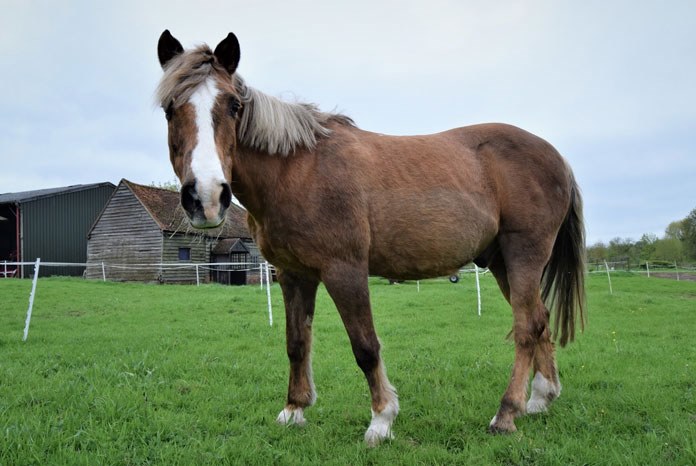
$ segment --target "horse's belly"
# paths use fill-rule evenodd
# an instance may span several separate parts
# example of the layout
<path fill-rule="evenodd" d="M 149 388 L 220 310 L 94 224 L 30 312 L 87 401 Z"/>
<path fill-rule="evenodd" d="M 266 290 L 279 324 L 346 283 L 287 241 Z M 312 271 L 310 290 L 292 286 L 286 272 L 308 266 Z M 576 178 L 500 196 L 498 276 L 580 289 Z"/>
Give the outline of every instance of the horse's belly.
<path fill-rule="evenodd" d="M 429 278 L 448 275 L 470 262 L 492 242 L 497 232 L 498 222 L 497 216 L 493 214 L 494 209 L 485 202 L 473 203 L 467 195 L 437 192 L 425 197 L 403 196 L 393 197 L 386 202 L 380 202 L 371 209 L 370 273 L 390 278 L 411 279 Z"/>
<path fill-rule="evenodd" d="M 411 257 L 409 261 L 400 261 L 386 260 L 372 261 L 370 264 L 369 274 L 373 276 L 378 276 L 386 278 L 406 280 L 415 280 L 453 275 L 465 264 L 471 260 L 454 261 L 425 263 L 417 258 Z"/>

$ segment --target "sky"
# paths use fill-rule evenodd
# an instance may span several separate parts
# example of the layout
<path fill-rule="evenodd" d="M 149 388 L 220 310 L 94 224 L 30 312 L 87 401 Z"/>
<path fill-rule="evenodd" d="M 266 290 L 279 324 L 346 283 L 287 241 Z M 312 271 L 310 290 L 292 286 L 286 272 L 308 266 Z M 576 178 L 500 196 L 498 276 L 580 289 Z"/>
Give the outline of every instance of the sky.
<path fill-rule="evenodd" d="M 165 119 L 153 96 L 161 74 L 156 52 L 157 39 L 166 28 L 187 48 L 205 42 L 214 48 L 230 31 L 236 34 L 242 47 L 238 71 L 252 87 L 284 99 L 314 102 L 323 110 L 344 112 L 363 129 L 390 134 L 424 134 L 482 122 L 508 122 L 541 136 L 555 146 L 571 163 L 584 197 L 588 245 L 618 237 L 638 240 L 645 232 L 661 236 L 669 223 L 686 217 L 696 206 L 696 4 L 693 0 L 511 1 L 461 0 L 241 1 L 60 1 L 0 0 L 0 193 L 127 179 L 142 184 L 171 182 L 176 179 L 168 159 Z"/>

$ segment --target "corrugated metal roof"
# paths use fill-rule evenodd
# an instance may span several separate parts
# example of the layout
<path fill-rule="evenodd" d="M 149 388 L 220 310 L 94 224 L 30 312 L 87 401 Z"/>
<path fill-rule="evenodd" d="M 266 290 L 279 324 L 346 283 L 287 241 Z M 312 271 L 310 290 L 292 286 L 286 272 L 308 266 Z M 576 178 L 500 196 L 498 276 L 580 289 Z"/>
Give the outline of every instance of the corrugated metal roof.
<path fill-rule="evenodd" d="M 0 204 L 9 203 L 20 203 L 34 200 L 59 194 L 65 194 L 94 188 L 102 186 L 109 186 L 114 187 L 116 186 L 109 182 L 101 182 L 103 183 L 98 183 L 66 186 L 68 187 L 51 188 L 38 190 L 10 193 L 6 193 L 0 194 Z"/>

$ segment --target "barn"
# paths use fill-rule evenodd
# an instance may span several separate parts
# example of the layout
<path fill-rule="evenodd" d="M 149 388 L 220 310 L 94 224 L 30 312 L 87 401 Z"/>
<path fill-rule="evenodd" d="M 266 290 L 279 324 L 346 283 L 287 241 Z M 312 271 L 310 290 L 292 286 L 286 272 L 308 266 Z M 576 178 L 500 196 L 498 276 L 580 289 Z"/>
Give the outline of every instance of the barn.
<path fill-rule="evenodd" d="M 21 192 L 0 194 L 0 261 L 21 262 L 33 262 L 39 257 L 43 262 L 86 263 L 87 234 L 95 220 L 116 188 L 114 184 L 107 182 L 92 184 L 88 184 Z M 84 267 L 40 267 L 40 276 L 57 275 L 83 275 Z M 8 270 L 11 274 L 23 277 L 32 274 L 32 265 Z"/>
<path fill-rule="evenodd" d="M 229 207 L 225 223 L 220 227 L 208 230 L 200 230 L 192 228 L 179 202 L 179 194 L 170 190 L 140 185 L 123 178 L 89 232 L 87 246 L 87 268 L 85 276 L 89 279 L 99 279 L 106 278 L 110 280 L 170 283 L 189 283 L 216 280 L 229 284 L 249 283 L 258 280 L 258 272 L 235 271 L 233 281 L 229 274 L 220 273 L 227 268 L 221 267 L 217 270 L 207 266 L 196 269 L 195 264 L 207 264 L 213 262 L 213 250 L 220 251 L 219 245 L 232 241 L 247 245 L 245 254 L 226 256 L 238 262 L 258 263 L 260 259 L 257 248 L 253 244 L 246 226 L 246 210 L 233 204 Z M 217 255 L 217 262 L 230 262 Z"/>

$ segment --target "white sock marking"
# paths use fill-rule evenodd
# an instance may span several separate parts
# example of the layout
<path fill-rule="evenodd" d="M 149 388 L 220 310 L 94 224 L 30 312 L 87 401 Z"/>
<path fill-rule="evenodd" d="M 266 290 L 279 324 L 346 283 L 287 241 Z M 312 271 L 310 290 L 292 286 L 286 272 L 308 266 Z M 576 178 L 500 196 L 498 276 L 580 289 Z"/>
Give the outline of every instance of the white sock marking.
<path fill-rule="evenodd" d="M 306 421 L 303 415 L 303 408 L 297 408 L 291 409 L 286 407 L 278 414 L 277 421 L 279 424 L 288 426 L 294 424 L 300 426 L 305 426 Z"/>
<path fill-rule="evenodd" d="M 528 414 L 534 414 L 547 411 L 550 401 L 556 398 L 560 395 L 561 389 L 560 382 L 557 386 L 543 376 L 540 372 L 536 372 L 535 376 L 532 382 L 532 393 L 528 402 L 526 408 Z"/>
<path fill-rule="evenodd" d="M 393 439 L 394 437 L 391 428 L 393 422 L 397 416 L 399 411 L 399 406 L 398 399 L 394 391 L 392 398 L 381 412 L 377 413 L 372 409 L 372 420 L 365 434 L 365 441 L 369 447 L 376 446 L 386 439 Z"/>

